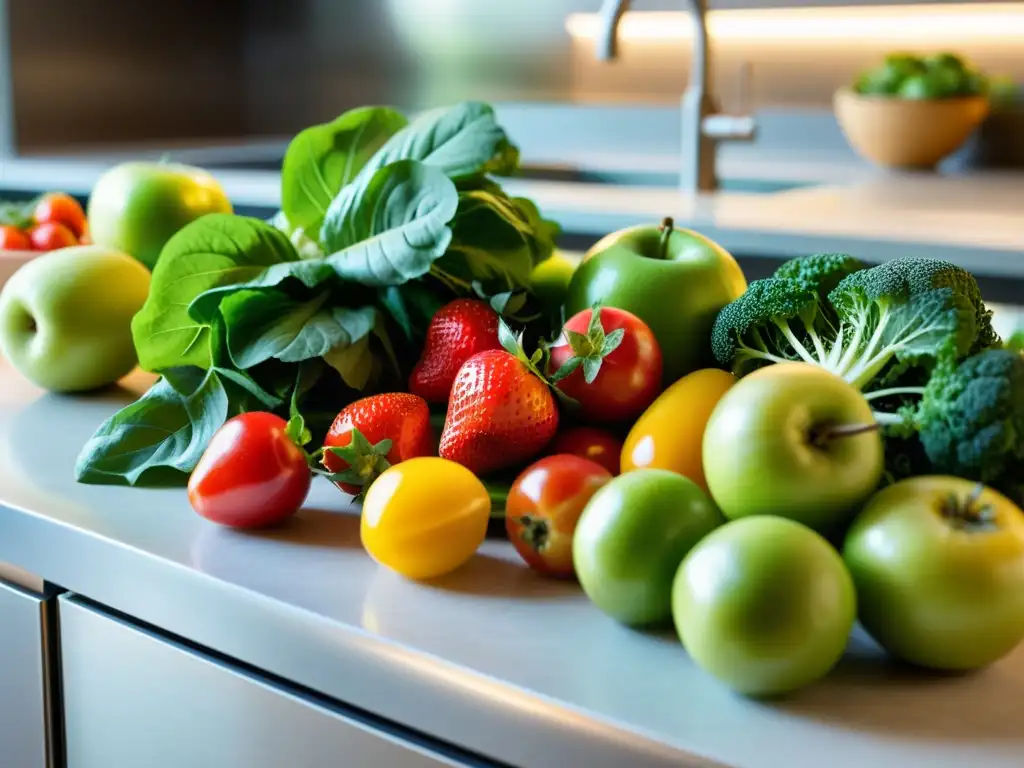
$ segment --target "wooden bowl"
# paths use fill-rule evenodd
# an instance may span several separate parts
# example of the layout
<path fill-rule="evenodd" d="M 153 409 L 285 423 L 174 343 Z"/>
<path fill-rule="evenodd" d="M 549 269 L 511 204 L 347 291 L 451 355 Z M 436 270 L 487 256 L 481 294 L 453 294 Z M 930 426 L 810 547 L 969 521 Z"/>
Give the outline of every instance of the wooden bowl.
<path fill-rule="evenodd" d="M 42 255 L 43 251 L 4 250 L 0 248 L 0 289 L 7 281 L 20 267 L 38 256 Z"/>
<path fill-rule="evenodd" d="M 849 89 L 841 89 L 834 95 L 834 107 L 838 122 L 849 143 L 863 157 L 883 167 L 929 169 L 959 148 L 988 115 L 990 102 L 983 96 L 927 100 L 912 100 L 893 97 L 859 95 Z"/>

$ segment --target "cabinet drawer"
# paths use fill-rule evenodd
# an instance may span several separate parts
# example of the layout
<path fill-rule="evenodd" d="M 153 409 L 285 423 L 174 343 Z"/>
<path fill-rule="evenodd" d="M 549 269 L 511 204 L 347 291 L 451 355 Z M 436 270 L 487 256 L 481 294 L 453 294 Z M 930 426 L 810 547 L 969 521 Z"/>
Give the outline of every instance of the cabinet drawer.
<path fill-rule="evenodd" d="M 358 767 L 389 768 L 434 768 L 466 765 L 458 760 L 302 697 L 257 676 L 108 614 L 75 597 L 64 596 L 60 603 L 64 714 L 68 768 L 314 768 Z"/>
<path fill-rule="evenodd" d="M 52 746 L 49 741 L 48 646 L 47 601 L 31 592 L 0 582 L 0 765 L 22 768 L 46 768 L 54 764 L 51 760 Z"/>

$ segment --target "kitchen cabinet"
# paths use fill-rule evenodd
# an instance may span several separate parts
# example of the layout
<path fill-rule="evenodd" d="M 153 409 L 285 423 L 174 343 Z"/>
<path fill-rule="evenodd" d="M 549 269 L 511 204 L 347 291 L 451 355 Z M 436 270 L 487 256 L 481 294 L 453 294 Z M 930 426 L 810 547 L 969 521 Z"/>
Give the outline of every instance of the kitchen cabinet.
<path fill-rule="evenodd" d="M 48 647 L 51 629 L 51 598 L 0 581 L 0 766 L 12 768 L 55 768 L 59 764 L 51 737 L 56 729 L 49 712 L 52 700 L 49 690 L 50 671 Z"/>
<path fill-rule="evenodd" d="M 390 768 L 436 768 L 471 765 L 414 742 L 412 738 L 339 712 L 224 661 L 113 616 L 73 596 L 65 596 L 60 605 L 67 768 L 110 768 L 137 766 L 152 768 L 226 768 L 233 765 L 248 768 L 301 768 L 383 766 Z"/>

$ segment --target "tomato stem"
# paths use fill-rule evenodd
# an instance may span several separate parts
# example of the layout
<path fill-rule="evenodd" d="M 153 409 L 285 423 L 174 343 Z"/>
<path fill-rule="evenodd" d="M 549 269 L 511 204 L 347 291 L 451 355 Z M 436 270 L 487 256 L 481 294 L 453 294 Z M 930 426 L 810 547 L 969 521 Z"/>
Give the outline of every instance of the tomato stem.
<path fill-rule="evenodd" d="M 548 521 L 544 519 L 528 515 L 523 515 L 516 520 L 522 525 L 521 537 L 532 549 L 538 552 L 542 552 L 546 546 L 550 535 L 550 527 Z"/>
<path fill-rule="evenodd" d="M 674 219 L 671 217 L 665 217 L 660 226 L 661 235 L 659 241 L 658 258 L 664 260 L 668 254 L 668 247 L 671 236 L 674 230 Z"/>

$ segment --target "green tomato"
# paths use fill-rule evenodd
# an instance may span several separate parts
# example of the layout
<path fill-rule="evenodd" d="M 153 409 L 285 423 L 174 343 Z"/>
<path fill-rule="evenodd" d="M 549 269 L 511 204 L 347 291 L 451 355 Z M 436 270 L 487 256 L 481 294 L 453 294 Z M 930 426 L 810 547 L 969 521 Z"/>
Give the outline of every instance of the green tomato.
<path fill-rule="evenodd" d="M 152 270 L 166 242 L 185 225 L 208 213 L 232 213 L 232 207 L 224 191 L 214 177 L 202 169 L 174 163 L 127 162 L 110 169 L 98 179 L 89 198 L 87 215 L 90 233 L 94 243 L 128 253 Z"/>
<path fill-rule="evenodd" d="M 826 534 L 847 524 L 880 483 L 885 465 L 882 438 L 875 430 L 850 435 L 844 432 L 873 425 L 875 420 L 870 406 L 859 391 L 841 378 L 817 366 L 803 363 L 781 363 L 757 370 L 742 379 L 725 394 L 714 409 L 703 436 L 703 462 L 707 486 L 725 516 L 730 519 L 754 515 L 776 515 L 797 521 Z"/>
<path fill-rule="evenodd" d="M 933 476 L 903 480 L 874 495 L 847 533 L 843 553 L 859 595 L 859 620 L 870 635 L 892 655 L 921 666 L 949 670 L 968 670 L 988 665 L 1010 652 L 1024 637 L 1024 513 L 1004 496 L 988 488 L 980 489 L 976 483 L 955 477 Z"/>
<path fill-rule="evenodd" d="M 670 620 L 672 581 L 682 559 L 699 540 L 725 521 L 717 507 L 694 482 L 676 473 L 660 469 L 640 469 L 613 478 L 592 497 L 577 523 L 573 540 L 573 561 L 578 580 L 590 600 L 602 611 L 618 621 L 631 626 L 667 624 Z"/>
<path fill-rule="evenodd" d="M 686 556 L 675 578 L 672 595 L 673 616 L 679 637 L 692 659 L 706 671 L 743 695 L 762 697 L 785 694 L 815 682 L 827 674 L 841 657 L 855 620 L 856 598 L 853 583 L 837 551 L 819 535 L 794 521 L 764 515 L 731 522 L 711 533 Z"/>

